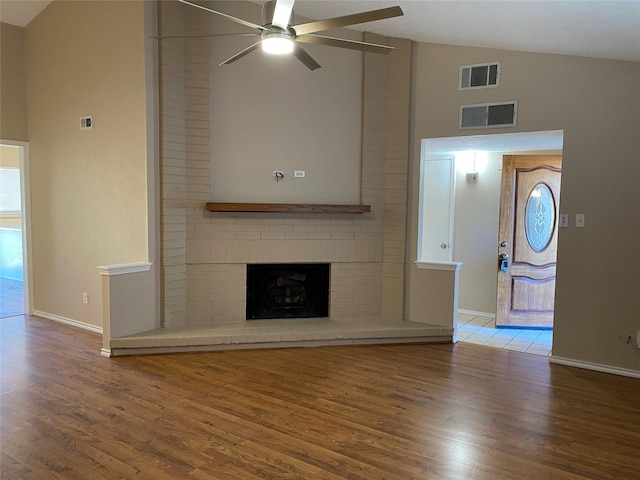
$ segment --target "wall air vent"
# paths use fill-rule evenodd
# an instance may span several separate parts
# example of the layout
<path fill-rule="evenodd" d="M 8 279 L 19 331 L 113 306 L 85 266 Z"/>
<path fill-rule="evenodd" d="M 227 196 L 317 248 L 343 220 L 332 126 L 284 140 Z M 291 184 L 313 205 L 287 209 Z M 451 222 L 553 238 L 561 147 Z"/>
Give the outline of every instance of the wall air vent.
<path fill-rule="evenodd" d="M 459 90 L 486 88 L 493 88 L 499 86 L 500 68 L 500 62 L 494 62 L 482 64 L 460 66 L 459 83 Z"/>
<path fill-rule="evenodd" d="M 504 102 L 469 105 L 464 105 L 460 107 L 459 126 L 460 130 L 468 129 L 489 128 L 516 127 L 517 111 L 517 101 L 510 101 Z"/>

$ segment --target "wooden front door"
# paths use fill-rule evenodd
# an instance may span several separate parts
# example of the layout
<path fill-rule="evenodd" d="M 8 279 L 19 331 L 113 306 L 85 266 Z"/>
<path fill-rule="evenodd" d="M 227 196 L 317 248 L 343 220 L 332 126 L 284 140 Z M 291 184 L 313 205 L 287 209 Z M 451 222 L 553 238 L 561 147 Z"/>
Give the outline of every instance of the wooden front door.
<path fill-rule="evenodd" d="M 553 327 L 559 207 L 559 200 L 561 177 L 561 156 L 523 156 L 514 155 L 503 157 L 502 185 L 499 232 L 496 327 Z"/>

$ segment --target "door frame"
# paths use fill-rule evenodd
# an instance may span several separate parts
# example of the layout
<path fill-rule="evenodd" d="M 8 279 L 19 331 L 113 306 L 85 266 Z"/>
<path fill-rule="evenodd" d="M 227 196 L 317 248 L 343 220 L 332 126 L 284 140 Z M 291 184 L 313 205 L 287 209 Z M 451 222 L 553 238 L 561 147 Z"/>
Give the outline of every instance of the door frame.
<path fill-rule="evenodd" d="M 0 139 L 0 145 L 19 147 L 20 192 L 21 198 L 22 220 L 22 244 L 23 266 L 23 283 L 24 313 L 32 316 L 34 301 L 32 257 L 31 213 L 30 177 L 29 160 L 29 143 L 27 142 Z"/>
<path fill-rule="evenodd" d="M 517 132 L 497 133 L 481 131 L 474 135 L 421 138 L 420 163 L 425 155 L 432 156 L 455 154 L 456 152 L 469 151 L 484 151 L 503 154 L 563 154 L 564 146 L 564 132 L 561 128 L 554 130 L 539 130 L 523 132 Z M 421 246 L 418 242 L 420 204 L 421 200 L 419 186 L 420 175 L 416 181 L 413 201 L 417 202 L 413 207 L 419 212 L 415 217 L 415 230 L 416 254 Z M 480 311 L 460 308 L 457 312 L 472 315 L 490 318 L 495 316 L 495 310 Z M 490 255 L 492 259 L 496 259 L 498 232 L 496 227 L 495 234 L 496 244 L 492 246 L 492 250 L 483 251 L 482 255 Z M 497 191 L 495 210 L 496 222 L 499 215 L 499 190 Z M 495 269 L 496 261 L 492 261 L 491 269 L 492 277 L 495 283 Z M 491 298 L 494 310 L 496 306 L 495 298 L 495 293 Z M 478 185 L 483 185 L 482 174 L 478 181 Z M 460 293 L 465 287 L 461 282 L 460 287 Z M 497 167 L 500 172 L 501 167 Z"/>

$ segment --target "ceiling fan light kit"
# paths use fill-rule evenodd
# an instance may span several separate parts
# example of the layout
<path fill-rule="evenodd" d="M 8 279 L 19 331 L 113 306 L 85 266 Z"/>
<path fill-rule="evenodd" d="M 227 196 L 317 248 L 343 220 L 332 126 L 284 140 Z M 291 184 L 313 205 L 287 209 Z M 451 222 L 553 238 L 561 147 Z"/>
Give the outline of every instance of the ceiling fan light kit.
<path fill-rule="evenodd" d="M 259 41 L 248 47 L 221 63 L 220 65 L 230 64 L 252 52 L 261 46 L 263 51 L 270 54 L 292 54 L 311 71 L 321 67 L 301 46 L 300 43 L 309 43 L 361 51 L 386 54 L 392 51 L 393 47 L 319 35 L 315 33 L 363 23 L 395 17 L 403 15 L 402 9 L 398 6 L 321 20 L 308 22 L 297 25 L 292 25 L 294 0 L 269 0 L 262 7 L 263 26 L 225 13 L 219 12 L 187 0 L 176 0 L 182 3 L 212 13 L 249 28 L 256 30 L 254 34 L 241 33 L 235 34 L 217 34 L 205 35 L 210 37 L 235 35 L 240 36 L 255 35 L 261 37 Z M 180 37 L 170 36 L 157 38 L 189 38 L 188 36 Z"/>
<path fill-rule="evenodd" d="M 262 34 L 262 43 L 261 41 L 262 50 L 267 53 L 280 55 L 293 53 L 294 47 L 294 43 L 291 35 L 284 32 L 270 32 Z"/>

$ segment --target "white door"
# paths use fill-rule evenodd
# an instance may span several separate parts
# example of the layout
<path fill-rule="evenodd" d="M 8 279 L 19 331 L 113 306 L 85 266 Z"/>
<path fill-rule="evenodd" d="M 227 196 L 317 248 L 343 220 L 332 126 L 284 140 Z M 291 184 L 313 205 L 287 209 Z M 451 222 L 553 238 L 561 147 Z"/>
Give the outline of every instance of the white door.
<path fill-rule="evenodd" d="M 421 180 L 421 204 L 419 248 L 419 259 L 425 261 L 441 261 L 448 262 L 452 261 L 453 223 L 454 166 L 454 158 L 442 158 L 432 159 L 428 158 L 423 162 Z"/>

